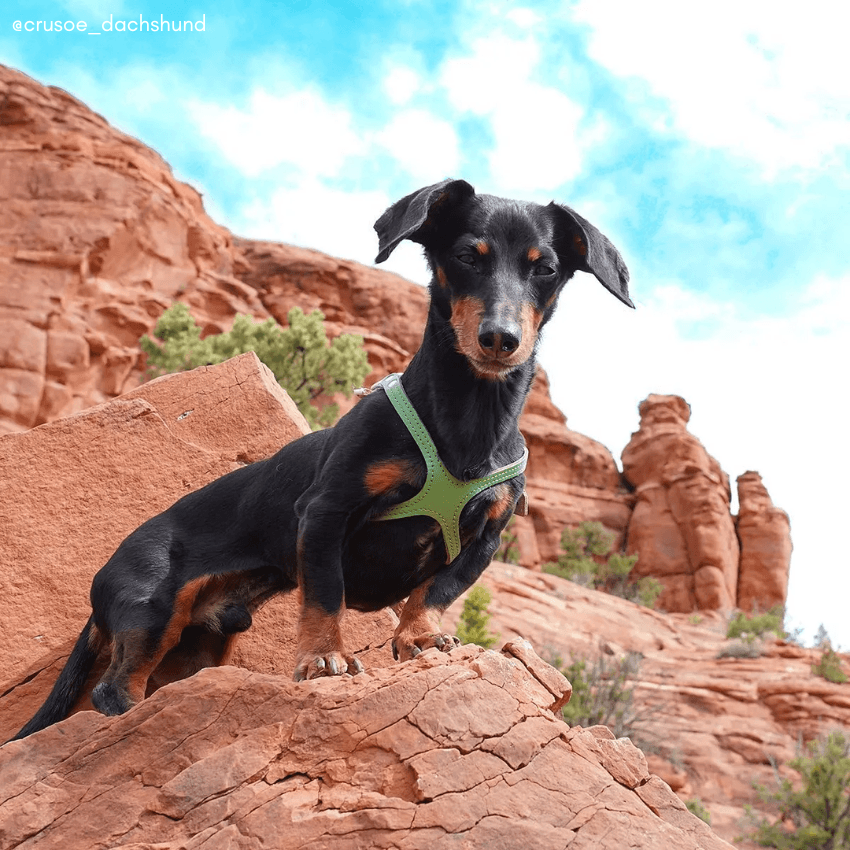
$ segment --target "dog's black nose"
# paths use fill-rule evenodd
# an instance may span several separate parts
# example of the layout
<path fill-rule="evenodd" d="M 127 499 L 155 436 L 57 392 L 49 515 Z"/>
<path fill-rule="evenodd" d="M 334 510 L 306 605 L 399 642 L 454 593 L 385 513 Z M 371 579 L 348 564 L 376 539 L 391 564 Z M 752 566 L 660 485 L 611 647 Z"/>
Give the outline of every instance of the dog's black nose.
<path fill-rule="evenodd" d="M 494 356 L 509 354 L 513 353 L 519 346 L 522 332 L 520 326 L 515 322 L 497 323 L 484 321 L 480 324 L 478 339 L 480 347 L 486 352 Z"/>

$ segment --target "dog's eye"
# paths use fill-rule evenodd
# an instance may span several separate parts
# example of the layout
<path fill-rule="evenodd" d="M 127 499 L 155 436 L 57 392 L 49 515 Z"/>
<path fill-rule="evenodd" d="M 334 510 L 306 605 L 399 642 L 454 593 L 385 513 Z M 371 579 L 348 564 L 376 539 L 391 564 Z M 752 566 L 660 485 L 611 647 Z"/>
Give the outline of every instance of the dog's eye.
<path fill-rule="evenodd" d="M 536 276 L 550 276 L 555 274 L 555 270 L 550 266 L 542 264 L 534 265 L 533 274 Z"/>
<path fill-rule="evenodd" d="M 477 258 L 475 254 L 468 252 L 464 252 L 456 256 L 457 260 L 462 263 L 469 266 L 476 266 Z"/>

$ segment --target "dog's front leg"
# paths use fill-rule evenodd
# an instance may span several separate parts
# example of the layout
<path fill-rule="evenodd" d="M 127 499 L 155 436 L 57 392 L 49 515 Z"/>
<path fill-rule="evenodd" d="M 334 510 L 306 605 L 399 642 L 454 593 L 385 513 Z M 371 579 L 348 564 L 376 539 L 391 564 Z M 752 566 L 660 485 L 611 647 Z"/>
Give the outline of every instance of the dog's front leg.
<path fill-rule="evenodd" d="M 344 581 L 341 560 L 342 536 L 346 525 L 347 513 L 331 506 L 326 499 L 317 499 L 310 503 L 299 523 L 299 534 L 297 548 L 298 570 L 302 601 L 297 633 L 297 646 L 294 674 L 295 682 L 320 677 L 363 672 L 363 667 L 358 659 L 346 651 L 341 634 L 341 625 L 345 610 L 344 595 Z"/>
<path fill-rule="evenodd" d="M 440 623 L 440 617 L 453 602 L 478 579 L 490 562 L 499 542 L 499 532 L 491 532 L 471 544 L 451 563 L 413 591 L 404 604 L 392 643 L 394 657 L 401 662 L 415 657 L 426 649 L 435 647 L 446 653 L 460 644 L 458 637 L 444 631 Z"/>

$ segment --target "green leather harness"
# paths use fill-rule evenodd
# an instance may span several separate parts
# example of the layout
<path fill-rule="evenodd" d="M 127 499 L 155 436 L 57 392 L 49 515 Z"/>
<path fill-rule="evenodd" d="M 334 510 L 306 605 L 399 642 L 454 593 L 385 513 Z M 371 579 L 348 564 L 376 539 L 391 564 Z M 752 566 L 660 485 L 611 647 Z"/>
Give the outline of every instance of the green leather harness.
<path fill-rule="evenodd" d="M 486 489 L 522 474 L 526 467 L 528 456 L 527 446 L 518 461 L 503 467 L 486 476 L 465 483 L 453 476 L 444 465 L 428 432 L 407 396 L 400 381 L 401 373 L 393 373 L 373 386 L 372 391 L 380 386 L 384 389 L 391 403 L 415 440 L 425 459 L 427 473 L 423 488 L 416 496 L 392 508 L 374 519 L 385 520 L 424 515 L 429 516 L 439 522 L 447 550 L 447 563 L 452 561 L 461 552 L 459 521 L 462 510 L 474 496 Z"/>

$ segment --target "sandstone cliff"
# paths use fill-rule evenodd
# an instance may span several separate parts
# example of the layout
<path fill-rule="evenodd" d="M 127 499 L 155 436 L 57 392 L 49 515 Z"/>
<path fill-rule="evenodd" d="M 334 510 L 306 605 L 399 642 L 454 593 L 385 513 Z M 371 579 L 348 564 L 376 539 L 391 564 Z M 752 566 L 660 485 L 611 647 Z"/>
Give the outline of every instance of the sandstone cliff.
<path fill-rule="evenodd" d="M 138 340 L 176 299 L 186 303 L 207 333 L 224 331 L 238 312 L 284 322 L 291 306 L 323 310 L 330 333 L 353 332 L 363 334 L 374 379 L 404 368 L 420 343 L 427 307 L 427 290 L 395 275 L 304 249 L 236 238 L 206 215 L 198 192 L 173 178 L 170 167 L 150 148 L 120 132 L 65 91 L 41 85 L 17 71 L 0 69 L 0 433 L 18 432 L 97 405 L 139 386 L 144 366 Z M 728 478 L 681 422 L 672 430 L 643 425 L 624 455 L 625 482 L 610 452 L 600 443 L 567 428 L 565 416 L 550 402 L 546 377 L 541 369 L 520 424 L 531 452 L 527 471 L 530 515 L 515 520 L 521 563 L 531 568 L 558 556 L 561 530 L 584 520 L 600 521 L 641 556 L 639 571 L 659 577 L 667 587 L 660 605 L 674 611 L 762 606 L 784 601 L 791 539 L 778 513 L 750 512 L 738 522 L 739 544 L 729 509 Z M 674 471 L 665 454 L 676 445 L 681 468 Z M 667 466 L 663 483 L 658 479 L 662 462 Z"/>

